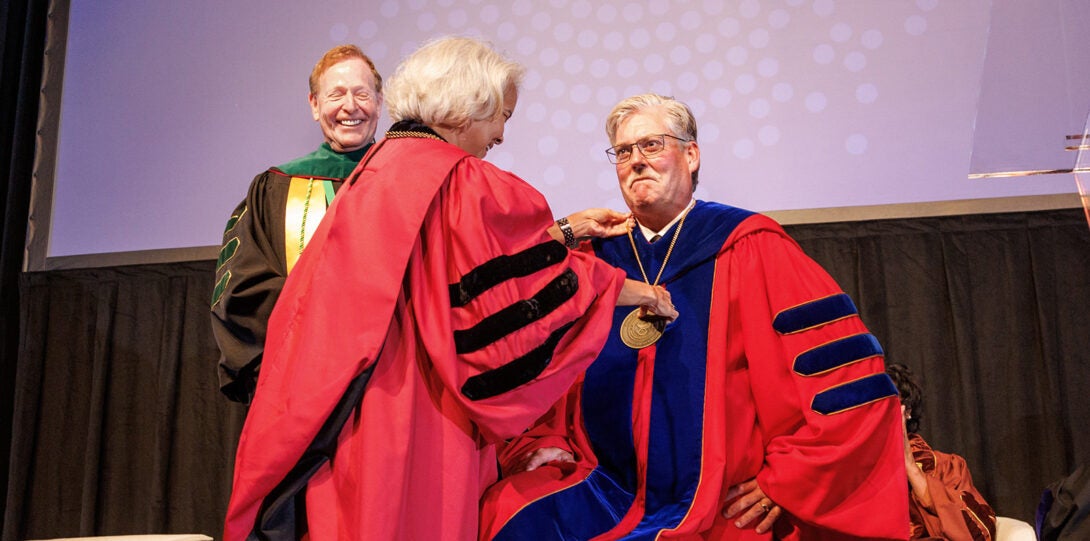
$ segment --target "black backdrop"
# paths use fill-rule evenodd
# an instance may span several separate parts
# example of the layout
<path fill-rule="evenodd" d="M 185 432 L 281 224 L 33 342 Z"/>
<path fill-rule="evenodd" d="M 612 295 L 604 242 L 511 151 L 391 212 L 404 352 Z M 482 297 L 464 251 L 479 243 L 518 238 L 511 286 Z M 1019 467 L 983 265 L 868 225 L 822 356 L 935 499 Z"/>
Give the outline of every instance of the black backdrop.
<path fill-rule="evenodd" d="M 4 0 L 0 5 L 0 442 L 8 442 L 11 438 L 14 381 L 18 356 L 19 314 L 18 280 L 23 258 L 30 198 L 43 52 L 45 45 L 46 2 L 42 0 Z M 9 448 L 3 444 L 0 448 L 0 487 L 8 486 Z M 6 494 L 0 491 L 0 516 L 6 509 Z"/>
<path fill-rule="evenodd" d="M 11 471 L 3 539 L 175 532 L 219 534 L 230 483 L 232 457 L 244 411 L 218 396 L 215 367 L 216 351 L 207 320 L 214 262 L 198 262 L 24 274 L 20 283 L 22 327 L 15 392 Z M 1090 230 L 1080 210 L 793 226 L 788 229 L 811 255 L 824 265 L 856 300 L 865 320 L 885 347 L 890 361 L 907 363 L 923 380 L 926 412 L 921 431 L 936 448 L 966 455 L 978 486 L 1001 514 L 1031 521 L 1043 487 L 1087 461 L 1090 439 L 1079 427 L 1090 408 L 1090 340 L 1084 322 L 1090 300 Z"/>

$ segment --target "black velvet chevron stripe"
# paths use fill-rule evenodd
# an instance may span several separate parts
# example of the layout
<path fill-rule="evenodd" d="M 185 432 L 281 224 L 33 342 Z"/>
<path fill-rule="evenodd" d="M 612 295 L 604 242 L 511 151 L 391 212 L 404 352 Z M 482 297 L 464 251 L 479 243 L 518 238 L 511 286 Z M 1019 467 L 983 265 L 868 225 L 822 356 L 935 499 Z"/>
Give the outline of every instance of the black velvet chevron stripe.
<path fill-rule="evenodd" d="M 884 373 L 878 373 L 841 385 L 825 390 L 815 395 L 811 406 L 814 412 L 826 415 L 838 413 L 885 398 L 898 396 L 898 390 L 888 375 Z"/>
<path fill-rule="evenodd" d="M 467 379 L 461 390 L 462 394 L 471 400 L 476 401 L 492 397 L 509 391 L 532 380 L 542 373 L 551 361 L 554 350 L 559 341 L 573 325 L 574 321 L 554 331 L 544 343 L 525 355 L 501 366 Z"/>
<path fill-rule="evenodd" d="M 846 294 L 841 293 L 805 303 L 782 311 L 775 316 L 772 327 L 781 334 L 790 334 L 829 323 L 845 317 L 859 314 L 850 297 Z"/>
<path fill-rule="evenodd" d="M 536 245 L 528 249 L 512 255 L 502 255 L 485 262 L 464 275 L 459 282 L 449 285 L 451 307 L 463 307 L 486 290 L 508 279 L 527 276 L 562 261 L 567 253 L 567 249 L 559 242 L 554 240 Z"/>
<path fill-rule="evenodd" d="M 847 337 L 827 343 L 802 353 L 797 356 L 794 363 L 794 371 L 804 376 L 811 376 L 823 373 L 866 358 L 883 354 L 883 350 L 875 337 L 868 333 Z"/>
<path fill-rule="evenodd" d="M 578 289 L 578 276 L 569 268 L 535 294 L 532 298 L 516 302 L 485 318 L 476 325 L 468 329 L 453 331 L 457 354 L 463 354 L 476 351 L 531 323 L 543 317 L 571 298 Z"/>

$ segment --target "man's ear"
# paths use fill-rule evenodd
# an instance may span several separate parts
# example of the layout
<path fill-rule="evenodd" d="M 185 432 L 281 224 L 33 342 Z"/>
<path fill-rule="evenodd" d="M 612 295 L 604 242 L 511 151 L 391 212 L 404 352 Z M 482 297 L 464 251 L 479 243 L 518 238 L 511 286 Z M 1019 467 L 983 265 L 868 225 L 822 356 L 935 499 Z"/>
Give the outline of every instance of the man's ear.
<path fill-rule="evenodd" d="M 314 120 L 318 121 L 320 117 L 320 110 L 318 100 L 316 95 L 312 93 L 308 93 L 308 101 L 312 110 L 312 115 Z"/>
<path fill-rule="evenodd" d="M 700 150 L 696 141 L 691 141 L 688 145 L 686 151 L 686 156 L 690 173 L 692 173 L 700 169 Z"/>

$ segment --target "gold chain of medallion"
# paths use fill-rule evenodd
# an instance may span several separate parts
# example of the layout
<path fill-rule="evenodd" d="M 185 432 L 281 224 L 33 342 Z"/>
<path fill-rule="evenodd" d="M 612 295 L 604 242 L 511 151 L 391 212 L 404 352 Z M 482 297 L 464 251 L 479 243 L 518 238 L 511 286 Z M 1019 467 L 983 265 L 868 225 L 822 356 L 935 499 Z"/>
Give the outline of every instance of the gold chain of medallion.
<path fill-rule="evenodd" d="M 634 349 L 642 349 L 655 343 L 662 335 L 661 321 L 658 324 L 641 319 L 642 308 L 638 307 L 623 320 L 619 331 L 622 342 Z M 654 282 L 650 282 L 644 268 L 631 231 L 627 233 L 641 274 L 645 282 L 652 286 L 657 286 L 673 251 L 688 213 L 687 208 L 679 222 L 668 248 Z"/>

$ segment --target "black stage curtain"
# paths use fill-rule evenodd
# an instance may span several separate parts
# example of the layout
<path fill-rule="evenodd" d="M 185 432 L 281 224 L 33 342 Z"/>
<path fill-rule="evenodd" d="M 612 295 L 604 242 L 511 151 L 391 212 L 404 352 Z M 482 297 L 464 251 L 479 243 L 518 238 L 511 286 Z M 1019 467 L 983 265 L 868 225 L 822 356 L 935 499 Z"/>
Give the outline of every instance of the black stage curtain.
<path fill-rule="evenodd" d="M 18 286 L 27 229 L 39 94 L 45 40 L 46 2 L 39 0 L 4 0 L 0 5 L 0 442 L 10 442 L 12 430 L 13 396 L 18 351 L 19 291 Z M 9 449 L 6 443 L 0 446 L 0 488 L 8 485 Z M 4 493 L 0 493 L 0 516 L 4 515 L 7 501 Z"/>
<path fill-rule="evenodd" d="M 926 411 L 921 432 L 936 448 L 966 456 L 979 488 L 1000 514 L 1031 521 L 1043 488 L 1088 460 L 1090 438 L 1079 420 L 1090 408 L 1090 335 L 1083 324 L 1090 304 L 1090 230 L 1080 210 L 792 226 L 788 229 L 810 255 L 823 264 L 856 300 L 865 320 L 886 348 L 890 362 L 904 362 L 917 372 L 924 387 Z M 29 273 L 22 278 L 23 309 L 9 503 L 3 539 L 198 531 L 218 537 L 229 491 L 233 453 L 245 411 L 218 395 L 215 366 L 217 354 L 207 321 L 214 265 L 210 262 Z"/>
<path fill-rule="evenodd" d="M 2 539 L 9 541 L 35 538 L 152 533 L 204 533 L 219 537 L 231 479 L 234 453 L 245 412 L 241 405 L 226 401 L 218 391 L 216 364 L 218 354 L 209 325 L 209 303 L 214 275 L 214 261 L 35 273 L 27 273 L 21 283 L 23 297 L 21 359 L 16 385 L 16 404 L 8 514 Z"/>

